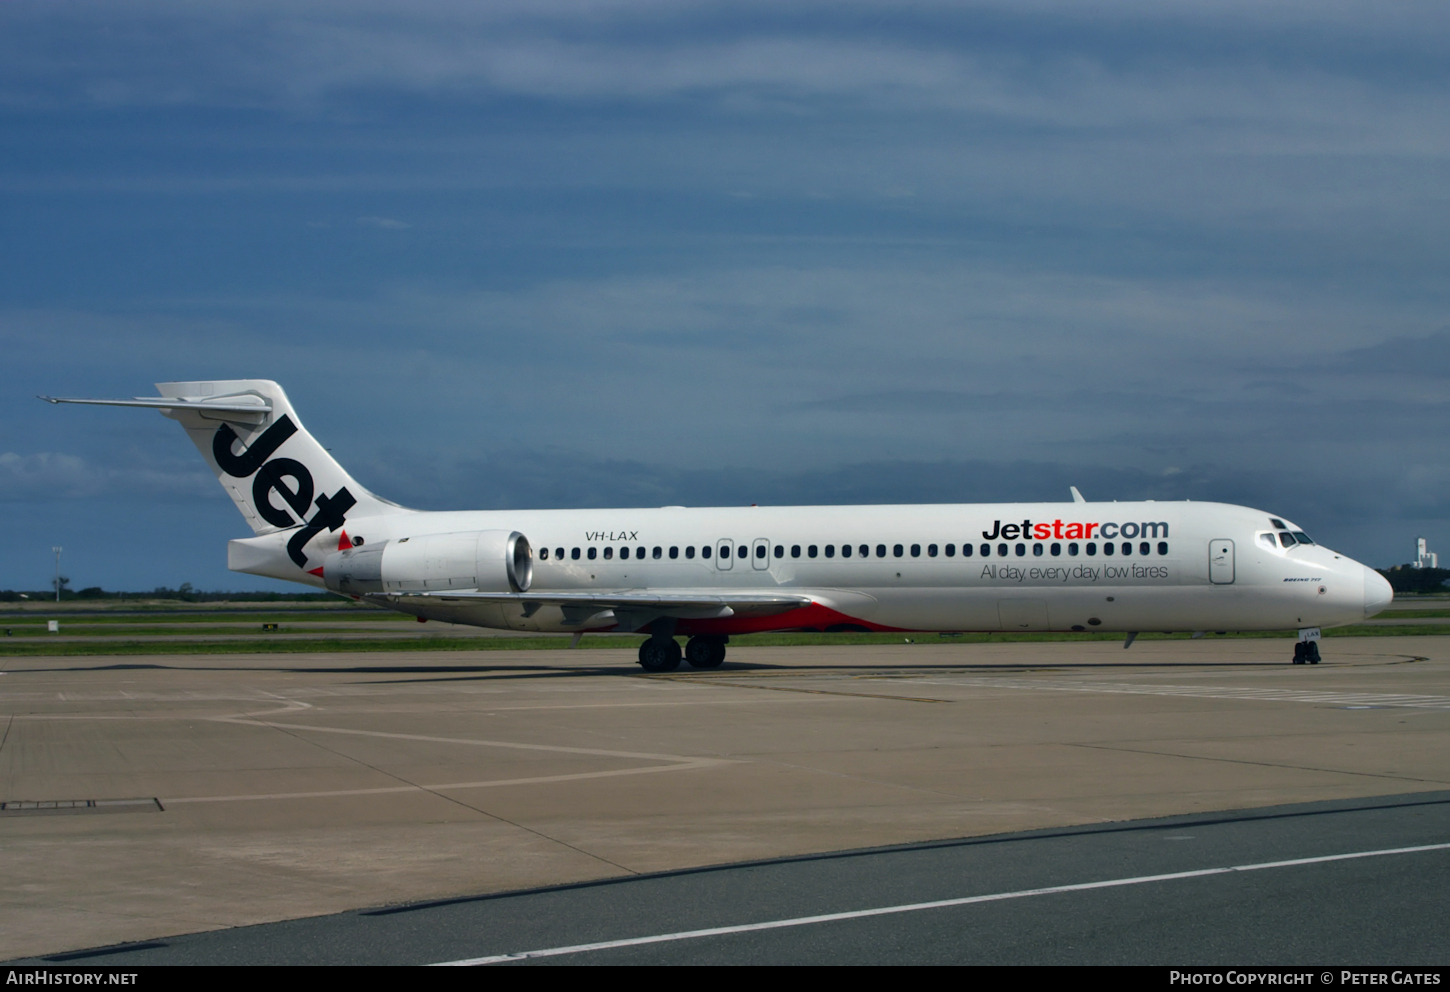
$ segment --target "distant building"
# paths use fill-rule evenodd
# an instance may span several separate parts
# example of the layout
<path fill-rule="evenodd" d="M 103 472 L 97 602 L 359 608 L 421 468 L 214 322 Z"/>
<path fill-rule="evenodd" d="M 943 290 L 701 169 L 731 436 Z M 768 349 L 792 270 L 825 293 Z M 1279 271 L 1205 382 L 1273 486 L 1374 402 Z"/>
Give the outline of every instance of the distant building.
<path fill-rule="evenodd" d="M 1418 569 L 1425 568 L 1438 569 L 1438 554 L 1428 551 L 1426 539 L 1422 537 L 1416 537 L 1416 557 L 1411 563 L 1411 567 Z"/>

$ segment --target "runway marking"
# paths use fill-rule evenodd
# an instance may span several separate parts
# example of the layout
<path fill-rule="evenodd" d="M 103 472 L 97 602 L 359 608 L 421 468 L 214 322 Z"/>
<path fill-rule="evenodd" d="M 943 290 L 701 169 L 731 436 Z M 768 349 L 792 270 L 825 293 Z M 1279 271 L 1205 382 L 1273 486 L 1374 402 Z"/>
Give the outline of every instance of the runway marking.
<path fill-rule="evenodd" d="M 449 744 L 454 744 L 599 756 L 661 761 L 676 763 L 690 763 L 704 760 L 723 761 L 727 759 L 710 759 L 686 756 L 653 753 L 611 750 L 466 738 L 453 738 L 302 724 L 264 721 L 217 716 L 213 721 L 247 725 L 263 726 L 286 730 L 297 730 Z"/>
<path fill-rule="evenodd" d="M 1046 680 L 1002 678 L 910 679 L 882 676 L 879 681 L 901 681 L 910 684 L 947 685 L 1005 689 L 1023 689 L 1071 692 L 1137 694 L 1199 698 L 1317 703 L 1330 703 L 1339 705 L 1360 704 L 1450 710 L 1450 697 L 1445 696 L 1288 689 L 1216 687 L 1098 682 L 1071 682 L 1057 683 Z"/>
<path fill-rule="evenodd" d="M 685 771 L 731 763 L 724 759 L 700 759 L 694 761 L 627 769 L 510 779 L 368 788 L 363 789 L 242 795 L 165 798 L 163 804 L 169 806 L 180 804 L 345 797 L 419 792 L 435 792 L 539 784 L 664 772 Z"/>
<path fill-rule="evenodd" d="M 451 738 L 256 720 L 231 717 L 217 717 L 213 721 L 294 731 L 307 731 L 441 743 L 553 752 L 599 757 L 666 762 L 661 764 L 633 768 L 506 779 L 436 784 L 413 784 L 346 790 L 332 790 L 304 792 L 165 798 L 167 805 L 204 803 L 341 797 L 505 787 L 700 769 L 738 763 L 732 759 L 635 752 L 462 738 Z"/>
<path fill-rule="evenodd" d="M 1218 875 L 1450 849 L 1450 843 L 1334 855 L 1083 883 L 820 915 L 590 943 L 440 962 L 433 966 L 473 966 L 582 953 L 619 948 L 793 927 L 1056 894 L 1087 891 Z"/>

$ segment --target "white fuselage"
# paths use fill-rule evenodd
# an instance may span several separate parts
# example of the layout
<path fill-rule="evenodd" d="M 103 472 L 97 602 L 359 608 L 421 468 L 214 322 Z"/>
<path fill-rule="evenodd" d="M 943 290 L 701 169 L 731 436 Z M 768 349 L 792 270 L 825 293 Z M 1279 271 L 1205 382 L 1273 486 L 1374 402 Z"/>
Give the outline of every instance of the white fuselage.
<path fill-rule="evenodd" d="M 681 620 L 677 632 L 726 634 L 780 629 L 940 631 L 1053 630 L 1057 631 L 1260 630 L 1329 626 L 1360 621 L 1390 602 L 1388 583 L 1359 563 L 1314 544 L 1283 545 L 1277 535 L 1298 529 L 1255 509 L 1216 503 L 1164 502 L 1070 503 L 416 512 L 347 520 L 347 533 L 370 544 L 447 533 L 508 530 L 525 534 L 534 553 L 532 592 L 680 591 L 707 593 L 786 590 L 810 596 L 811 606 L 773 615 Z M 418 616 L 483 626 L 532 631 L 580 630 L 556 605 L 530 610 L 515 604 L 450 598 L 443 587 L 425 599 L 385 594 L 369 598 Z M 282 555 L 266 553 L 267 542 L 280 543 L 285 534 L 233 542 L 233 568 L 295 580 L 303 577 Z M 339 537 L 324 533 L 316 539 L 318 556 Z M 589 629 L 612 629 L 607 616 Z"/>

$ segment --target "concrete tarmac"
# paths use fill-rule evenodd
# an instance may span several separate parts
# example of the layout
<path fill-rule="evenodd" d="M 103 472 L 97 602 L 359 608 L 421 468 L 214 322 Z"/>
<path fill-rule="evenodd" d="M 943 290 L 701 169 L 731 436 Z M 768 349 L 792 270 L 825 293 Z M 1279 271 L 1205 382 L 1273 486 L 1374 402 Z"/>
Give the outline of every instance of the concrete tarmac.
<path fill-rule="evenodd" d="M 11 964 L 102 965 L 124 969 L 147 965 L 851 964 L 1136 965 L 1351 965 L 1443 970 L 1450 930 L 1443 906 L 1450 861 L 1450 791 L 1143 820 L 770 860 L 352 912 L 81 951 Z"/>
<path fill-rule="evenodd" d="M 0 959 L 28 956 L 414 901 L 492 893 L 761 859 L 1224 810 L 1450 789 L 1450 640 L 1438 637 L 1359 637 L 1325 641 L 1323 665 L 1289 666 L 1289 641 L 1213 639 L 1137 643 L 921 644 L 733 649 L 724 669 L 647 677 L 634 662 L 634 650 L 12 658 L 0 680 L 0 842 L 7 884 L 0 891 Z"/>

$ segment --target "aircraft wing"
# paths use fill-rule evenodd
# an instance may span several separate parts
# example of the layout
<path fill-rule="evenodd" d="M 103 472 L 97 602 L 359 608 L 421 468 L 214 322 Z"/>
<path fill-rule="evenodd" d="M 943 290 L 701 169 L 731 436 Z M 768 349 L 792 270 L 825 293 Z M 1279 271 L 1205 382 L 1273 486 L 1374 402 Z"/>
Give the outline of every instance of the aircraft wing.
<path fill-rule="evenodd" d="M 648 618 L 712 619 L 736 616 L 769 616 L 808 606 L 813 602 L 812 597 L 798 594 L 703 591 L 617 591 L 510 593 L 439 590 L 419 592 L 396 592 L 364 597 L 398 603 L 423 600 L 465 603 L 487 603 L 522 606 L 525 618 L 531 616 L 544 606 L 557 606 L 563 610 L 566 625 L 584 627 L 617 622 L 626 627 L 641 626 Z"/>

